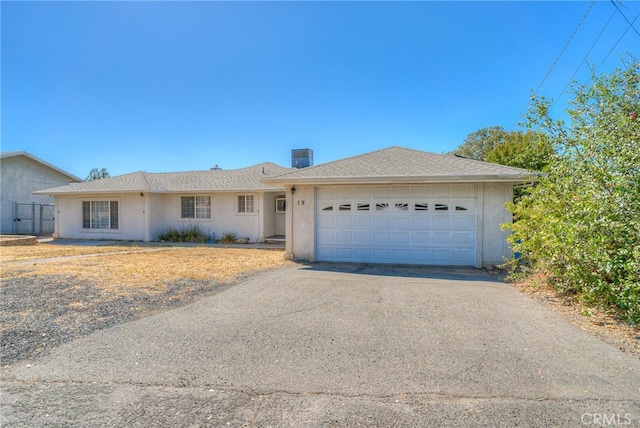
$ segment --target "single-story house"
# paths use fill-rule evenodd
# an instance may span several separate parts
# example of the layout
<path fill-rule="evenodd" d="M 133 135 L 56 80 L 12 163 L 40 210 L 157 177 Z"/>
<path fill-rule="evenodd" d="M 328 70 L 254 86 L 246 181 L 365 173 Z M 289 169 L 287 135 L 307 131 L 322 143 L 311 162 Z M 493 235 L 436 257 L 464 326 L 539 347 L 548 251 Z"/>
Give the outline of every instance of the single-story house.
<path fill-rule="evenodd" d="M 33 192 L 51 187 L 66 185 L 70 183 L 83 181 L 80 178 L 49 163 L 25 151 L 13 151 L 0 153 L 0 234 L 51 234 L 54 229 L 54 211 L 53 207 L 54 199 L 47 194 L 34 196 Z"/>
<path fill-rule="evenodd" d="M 511 216 L 504 205 L 513 199 L 513 186 L 536 178 L 537 174 L 521 169 L 399 147 L 389 148 L 306 168 L 294 169 L 266 163 L 242 169 L 163 173 L 138 172 L 121 176 L 49 189 L 42 192 L 56 197 L 56 234 L 64 238 L 101 238 L 151 241 L 168 228 L 194 223 L 218 235 L 229 231 L 259 242 L 273 235 L 285 235 L 285 257 L 313 261 L 359 262 L 474 266 L 479 267 L 500 263 L 511 253 L 499 224 L 511 222 Z"/>
<path fill-rule="evenodd" d="M 220 236 L 225 233 L 232 232 L 253 242 L 262 241 L 271 235 L 284 235 L 285 218 L 284 187 L 262 184 L 262 179 L 285 173 L 291 170 L 272 163 L 262 163 L 251 167 L 234 170 L 215 169 L 200 171 L 161 173 L 136 172 L 118 176 L 48 189 L 35 193 L 53 195 L 55 199 L 56 219 L 54 236 L 62 238 L 87 239 L 111 239 L 149 241 L 157 240 L 159 235 L 171 228 L 176 229 L 196 225 L 205 233 Z"/>
<path fill-rule="evenodd" d="M 287 209 L 285 257 L 315 261 L 453 265 L 482 267 L 502 263 L 504 257 L 510 257 L 510 250 L 499 224 L 511 222 L 513 218 L 504 205 L 513 200 L 513 186 L 535 179 L 537 175 L 526 170 L 452 156 L 435 154 L 399 147 L 385 149 L 290 172 L 286 174 L 264 179 L 264 183 L 285 188 Z"/>

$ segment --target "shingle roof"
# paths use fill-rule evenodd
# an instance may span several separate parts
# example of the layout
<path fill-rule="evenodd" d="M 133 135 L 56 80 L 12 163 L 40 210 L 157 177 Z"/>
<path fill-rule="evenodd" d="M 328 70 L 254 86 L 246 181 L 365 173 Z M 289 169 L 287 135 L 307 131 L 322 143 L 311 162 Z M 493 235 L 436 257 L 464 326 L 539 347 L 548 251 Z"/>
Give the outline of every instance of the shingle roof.
<path fill-rule="evenodd" d="M 490 181 L 517 182 L 534 179 L 539 175 L 522 169 L 446 155 L 442 155 L 411 149 L 394 146 L 388 148 L 311 167 L 296 170 L 276 177 L 268 178 L 262 181 L 269 184 L 323 184 L 381 183 L 398 182 L 440 182 L 463 181 L 471 182 Z"/>
<path fill-rule="evenodd" d="M 246 168 L 233 170 L 213 170 L 161 173 L 136 172 L 113 177 L 85 182 L 43 190 L 35 193 L 55 195 L 59 194 L 100 193 L 124 193 L 141 192 L 164 193 L 192 192 L 247 191 L 280 190 L 281 186 L 266 185 L 260 181 L 264 178 L 282 174 L 292 170 L 272 163 L 263 163 Z"/>
<path fill-rule="evenodd" d="M 82 179 L 49 163 L 25 151 L 12 151 L 8 152 L 0 152 L 0 159 L 6 159 L 15 157 L 22 156 L 32 159 L 32 160 L 48 167 L 56 171 L 70 179 L 70 181 L 75 182 L 81 182 Z"/>

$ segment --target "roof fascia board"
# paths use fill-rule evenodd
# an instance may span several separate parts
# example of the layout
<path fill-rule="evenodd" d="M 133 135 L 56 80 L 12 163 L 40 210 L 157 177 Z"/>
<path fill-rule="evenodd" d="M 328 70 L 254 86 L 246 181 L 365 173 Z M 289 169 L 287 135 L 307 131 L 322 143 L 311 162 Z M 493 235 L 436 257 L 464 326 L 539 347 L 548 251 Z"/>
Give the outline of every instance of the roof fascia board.
<path fill-rule="evenodd" d="M 100 190 L 88 191 L 84 190 L 74 191 L 50 191 L 44 190 L 33 192 L 33 194 L 50 195 L 84 195 L 107 194 L 135 194 L 140 192 L 154 194 L 182 194 L 201 193 L 205 194 L 216 193 L 249 193 L 272 192 L 279 192 L 285 190 L 284 186 L 275 188 L 271 189 L 228 189 L 224 190 L 208 189 L 204 189 L 196 190 L 192 189 L 176 190 L 150 190 L 146 189 L 132 190 Z"/>
<path fill-rule="evenodd" d="M 287 185 L 310 184 L 316 184 L 320 185 L 325 184 L 392 184 L 397 183 L 410 184 L 433 183 L 448 183 L 452 182 L 465 183 L 492 182 L 519 183 L 539 180 L 539 175 L 532 174 L 527 176 L 518 177 L 514 176 L 488 175 L 470 176 L 457 175 L 414 177 L 308 177 L 269 179 L 262 180 L 266 184 L 278 184 Z"/>

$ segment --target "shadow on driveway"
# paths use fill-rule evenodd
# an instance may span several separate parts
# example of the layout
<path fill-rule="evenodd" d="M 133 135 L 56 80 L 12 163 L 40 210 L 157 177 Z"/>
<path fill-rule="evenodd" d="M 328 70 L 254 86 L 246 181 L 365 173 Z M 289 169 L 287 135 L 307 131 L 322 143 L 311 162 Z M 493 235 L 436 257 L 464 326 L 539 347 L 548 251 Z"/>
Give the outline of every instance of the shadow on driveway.
<path fill-rule="evenodd" d="M 504 271 L 489 271 L 470 267 L 450 266 L 433 266 L 411 265 L 383 264 L 368 264 L 316 262 L 317 263 L 300 263 L 304 270 L 323 272 L 330 272 L 352 274 L 370 275 L 396 277 L 417 278 L 469 281 L 490 281 L 503 282 L 506 276 Z"/>

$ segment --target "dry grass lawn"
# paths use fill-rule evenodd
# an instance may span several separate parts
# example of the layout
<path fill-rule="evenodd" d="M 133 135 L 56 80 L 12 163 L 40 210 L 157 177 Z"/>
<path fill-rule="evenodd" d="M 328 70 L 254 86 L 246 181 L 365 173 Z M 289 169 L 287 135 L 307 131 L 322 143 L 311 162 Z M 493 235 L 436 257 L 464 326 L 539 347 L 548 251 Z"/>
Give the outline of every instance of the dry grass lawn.
<path fill-rule="evenodd" d="M 119 246 L 87 246 L 65 245 L 40 244 L 31 246 L 0 246 L 0 264 L 29 260 L 63 257 L 78 255 L 95 254 L 128 251 L 138 251 L 144 248 L 135 245 Z"/>
<path fill-rule="evenodd" d="M 125 295 L 132 291 L 153 294 L 162 292 L 167 285 L 178 280 L 207 280 L 223 283 L 231 282 L 236 276 L 252 271 L 276 267 L 285 264 L 282 250 L 194 247 L 151 248 L 147 247 L 98 247 L 64 246 L 41 244 L 37 246 L 0 247 L 0 260 L 2 267 L 0 278 L 4 279 L 43 275 L 59 275 L 71 277 L 76 280 L 87 280 L 109 294 L 116 295 Z M 100 256 L 76 258 L 70 256 L 100 254 Z M 107 254 L 116 252 L 120 254 Z"/>

